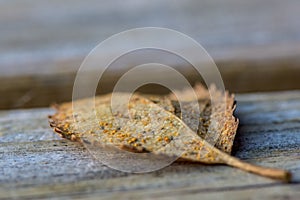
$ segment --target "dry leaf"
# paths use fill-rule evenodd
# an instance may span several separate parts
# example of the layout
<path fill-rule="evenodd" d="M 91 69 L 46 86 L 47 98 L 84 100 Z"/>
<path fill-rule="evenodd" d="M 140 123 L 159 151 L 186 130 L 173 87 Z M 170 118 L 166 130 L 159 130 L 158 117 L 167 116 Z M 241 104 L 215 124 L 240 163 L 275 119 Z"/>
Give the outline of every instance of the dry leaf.
<path fill-rule="evenodd" d="M 76 124 L 73 120 L 73 116 L 72 103 L 67 103 L 57 106 L 57 113 L 50 117 L 50 124 L 54 130 L 66 138 L 85 142 L 99 144 L 99 143 L 116 146 L 122 149 L 131 150 L 137 152 L 142 152 L 147 151 L 158 155 L 177 156 L 190 161 L 211 164 L 225 164 L 258 174 L 287 181 L 290 179 L 290 174 L 286 171 L 255 166 L 241 161 L 233 157 L 222 151 L 230 152 L 237 125 L 237 121 L 233 117 L 232 113 L 234 109 L 233 104 L 233 97 L 226 94 L 226 114 L 221 114 L 217 112 L 215 119 L 225 122 L 226 127 L 219 127 L 218 123 L 214 121 L 211 123 L 217 123 L 212 129 L 200 129 L 200 136 L 204 136 L 212 131 L 219 131 L 221 136 L 217 143 L 218 149 L 213 146 L 194 132 L 197 127 L 190 128 L 186 123 L 189 124 L 189 120 L 193 121 L 195 118 L 192 114 L 185 123 L 173 113 L 175 113 L 180 117 L 180 113 L 176 112 L 176 100 L 171 96 L 166 98 L 152 97 L 145 98 L 134 93 L 129 103 L 129 113 L 126 113 L 127 109 L 121 102 L 116 102 L 116 112 L 112 112 L 111 107 L 111 95 L 99 96 L 95 98 L 96 116 L 94 112 L 90 112 L 88 105 L 92 105 L 94 99 L 86 99 L 75 101 L 76 107 L 79 108 L 75 114 Z M 206 100 L 208 95 L 201 92 L 198 96 L 200 102 L 204 100 L 203 106 L 200 106 L 203 110 L 204 123 L 210 121 L 209 110 L 218 111 L 219 106 L 212 108 Z M 117 93 L 116 96 L 120 99 L 129 94 Z M 186 97 L 189 96 L 189 91 L 186 91 Z M 190 106 L 187 98 L 187 102 L 185 106 Z M 85 138 L 90 138 L 86 142 Z M 193 107 L 187 109 L 193 110 Z"/>

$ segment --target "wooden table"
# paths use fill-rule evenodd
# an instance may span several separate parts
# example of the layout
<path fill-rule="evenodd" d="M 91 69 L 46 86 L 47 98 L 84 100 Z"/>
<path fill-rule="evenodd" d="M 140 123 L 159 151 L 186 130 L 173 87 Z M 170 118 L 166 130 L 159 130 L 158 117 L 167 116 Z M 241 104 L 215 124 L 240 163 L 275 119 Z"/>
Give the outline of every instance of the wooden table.
<path fill-rule="evenodd" d="M 100 42 L 112 35 L 135 27 L 156 26 L 174 29 L 190 36 L 203 45 L 217 64 L 227 89 L 232 92 L 246 92 L 300 89 L 300 23 L 300 0 L 253 0 L 249 1 L 231 0 L 184 1 L 162 0 L 145 1 L 133 0 L 98 1 L 64 0 L 56 1 L 12 0 L 0 2 L 0 110 L 0 187 L 0 199 L 16 198 L 25 199 L 61 198 L 68 199 L 87 199 L 146 198 L 182 199 L 186 197 L 210 199 L 222 198 L 237 199 L 261 198 L 270 199 L 300 199 L 300 91 L 292 91 L 281 93 L 247 94 L 238 94 L 237 116 L 241 121 L 234 148 L 234 155 L 248 162 L 291 170 L 294 175 L 293 184 L 284 184 L 225 166 L 206 166 L 198 164 L 174 163 L 170 166 L 156 172 L 145 174 L 129 174 L 116 171 L 94 161 L 86 149 L 80 144 L 60 139 L 49 127 L 46 117 L 54 111 L 48 108 L 51 103 L 71 100 L 73 84 L 76 73 L 85 56 Z M 109 92 L 123 70 L 113 70 L 104 81 L 105 90 L 100 92 Z M 174 63 L 192 83 L 199 80 L 185 65 Z M 183 45 L 174 41 L 174 45 L 180 49 Z M 7 110 L 7 109 L 31 108 L 27 110 Z M 125 40 L 121 45 L 127 45 Z"/>
<path fill-rule="evenodd" d="M 241 121 L 234 147 L 233 155 L 249 162 L 265 166 L 269 166 L 287 169 L 293 173 L 294 177 L 292 184 L 286 184 L 266 178 L 254 175 L 226 166 L 209 166 L 176 162 L 161 170 L 145 174 L 129 174 L 114 170 L 94 161 L 86 149 L 78 143 L 58 138 L 48 126 L 47 117 L 53 110 L 45 108 L 22 110 L 0 111 L 0 199 L 16 198 L 27 199 L 59 198 L 66 199 L 102 199 L 130 198 L 135 199 L 146 198 L 179 199 L 189 198 L 198 199 L 249 199 L 253 198 L 264 199 L 299 199 L 300 195 L 300 90 L 280 93 L 245 94 L 237 96 L 238 103 L 236 115 Z"/>

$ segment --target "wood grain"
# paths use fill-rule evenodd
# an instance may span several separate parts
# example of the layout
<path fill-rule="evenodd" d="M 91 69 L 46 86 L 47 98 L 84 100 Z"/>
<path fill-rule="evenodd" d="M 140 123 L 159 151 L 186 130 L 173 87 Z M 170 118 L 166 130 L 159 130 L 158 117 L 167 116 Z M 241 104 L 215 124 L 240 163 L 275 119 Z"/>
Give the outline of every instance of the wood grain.
<path fill-rule="evenodd" d="M 257 0 L 247 1 L 232 0 L 222 1 L 218 0 L 200 1 L 191 0 L 185 1 L 177 1 L 167 0 L 162 2 L 158 0 L 148 1 L 129 0 L 125 2 L 121 0 L 112 2 L 91 0 L 87 2 L 76 0 L 53 1 L 49 2 L 26 0 L 12 0 L 8 1 L 0 1 L 0 97 L 0 109 L 10 109 L 48 106 L 50 103 L 67 101 L 71 99 L 73 83 L 77 71 L 85 56 L 100 42 L 112 35 L 136 27 L 156 26 L 174 29 L 190 36 L 203 45 L 218 66 L 224 80 L 225 85 L 231 92 L 245 92 L 279 90 L 300 89 L 300 79 L 298 78 L 300 71 L 300 27 L 299 14 L 300 2 L 296 0 L 283 1 L 279 0 Z M 105 78 L 105 88 L 98 93 L 110 92 L 114 83 L 124 71 L 116 69 Z M 199 81 L 199 77 L 186 65 L 177 61 L 174 65 L 181 69 L 191 82 Z M 178 41 L 174 41 L 174 46 L 181 49 L 184 45 Z M 107 53 L 117 51 L 117 49 L 108 49 Z M 120 69 L 129 67 L 124 62 Z M 130 45 L 124 41 L 121 46 Z"/>
<path fill-rule="evenodd" d="M 292 92 L 237 95 L 238 100 L 236 116 L 240 119 L 241 123 L 234 146 L 234 155 L 249 162 L 265 166 L 283 168 L 291 171 L 294 177 L 292 184 L 285 184 L 272 180 L 254 175 L 226 166 L 208 166 L 197 164 L 177 162 L 165 168 L 155 172 L 144 174 L 128 174 L 111 169 L 94 160 L 83 146 L 77 143 L 58 138 L 48 126 L 47 115 L 54 111 L 48 108 L 23 110 L 0 111 L 0 199 L 14 198 L 29 199 L 55 198 L 76 199 L 105 199 L 128 198 L 136 199 L 143 198 L 177 199 L 188 198 L 194 198 L 213 199 L 218 198 L 241 199 L 257 198 L 272 199 L 295 199 L 299 198 L 300 168 L 300 91 Z"/>

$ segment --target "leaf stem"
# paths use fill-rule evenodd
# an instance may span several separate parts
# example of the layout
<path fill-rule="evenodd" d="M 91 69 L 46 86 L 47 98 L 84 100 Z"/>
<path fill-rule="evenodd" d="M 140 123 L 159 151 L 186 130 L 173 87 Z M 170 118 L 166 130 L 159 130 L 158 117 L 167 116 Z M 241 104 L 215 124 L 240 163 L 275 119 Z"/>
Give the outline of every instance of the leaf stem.
<path fill-rule="evenodd" d="M 245 162 L 244 162 L 237 158 L 231 156 L 225 153 L 220 151 L 223 157 L 223 160 L 227 165 L 238 168 L 242 170 L 250 172 L 256 174 L 274 179 L 281 180 L 285 182 L 290 182 L 291 180 L 292 175 L 291 174 L 289 171 L 279 169 L 264 167 L 259 166 Z"/>

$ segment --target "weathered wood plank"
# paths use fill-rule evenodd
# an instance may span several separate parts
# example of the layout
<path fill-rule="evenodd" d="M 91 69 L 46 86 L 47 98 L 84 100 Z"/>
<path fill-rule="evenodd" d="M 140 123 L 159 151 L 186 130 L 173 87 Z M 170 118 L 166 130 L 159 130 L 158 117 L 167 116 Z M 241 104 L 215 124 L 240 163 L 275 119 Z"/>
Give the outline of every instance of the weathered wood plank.
<path fill-rule="evenodd" d="M 0 98 L 0 109 L 10 109 L 48 106 L 53 103 L 57 103 L 71 100 L 73 87 L 77 71 L 81 63 L 83 58 L 78 58 L 77 62 L 66 60 L 61 63 L 57 63 L 58 69 L 48 66 L 48 74 L 33 74 L 25 75 L 21 73 L 14 76 L 0 76 L 0 95 L 6 98 Z M 263 63 L 254 58 L 253 60 L 215 60 L 223 79 L 225 85 L 227 89 L 233 92 L 245 92 L 296 89 L 300 89 L 300 80 L 298 76 L 300 73 L 300 56 L 289 58 L 273 58 L 264 60 Z M 131 66 L 124 65 L 122 70 L 116 69 L 112 70 L 103 77 L 100 86 L 106 85 L 104 87 L 99 87 L 97 93 L 100 94 L 111 92 L 119 79 Z M 174 64 L 169 65 L 181 70 L 182 74 L 193 84 L 202 80 L 195 70 L 189 66 Z M 158 93 L 166 93 L 167 91 L 156 85 L 151 85 L 153 86 L 144 88 L 143 92 L 155 91 Z M 61 70 L 69 66 L 73 66 L 71 72 L 61 72 Z M 173 80 L 172 77 L 164 77 L 167 79 Z M 298 48 L 295 52 L 300 52 Z"/>
<path fill-rule="evenodd" d="M 298 76 L 300 72 L 300 28 L 299 15 L 300 2 L 296 0 L 283 1 L 279 0 L 255 0 L 244 2 L 238 0 L 182 1 L 165 0 L 141 1 L 132 0 L 124 2 L 120 0 L 103 2 L 92 0 L 87 3 L 79 0 L 67 1 L 69 0 L 45 2 L 12 0 L 8 1 L 0 1 L 0 25 L 1 29 L 0 42 L 0 96 L 6 98 L 0 98 L 0 109 L 12 109 L 28 107 L 43 107 L 55 102 L 70 101 L 75 74 L 85 56 L 100 42 L 112 35 L 131 28 L 137 27 L 154 26 L 170 28 L 180 31 L 192 37 L 204 46 L 218 65 L 226 86 L 231 92 L 265 91 L 291 89 L 300 89 L 300 80 Z M 109 75 L 105 83 L 106 87 L 102 93 L 111 91 L 116 78 L 120 75 L 121 71 L 115 70 L 114 74 Z M 187 77 L 193 82 L 200 79 L 193 73 L 186 72 Z M 184 71 L 188 71 L 188 67 L 181 63 L 173 63 Z M 174 41 L 174 46 L 181 48 L 185 45 Z M 107 53 L 118 50 L 110 48 Z M 127 46 L 126 41 L 120 45 Z M 123 68 L 128 67 L 123 63 Z"/>
<path fill-rule="evenodd" d="M 222 198 L 245 199 L 253 197 L 270 199 L 275 198 L 297 198 L 299 194 L 300 172 L 300 111 L 300 100 L 299 91 L 285 93 L 238 95 L 238 105 L 236 115 L 240 118 L 241 123 L 234 146 L 234 155 L 248 162 L 291 170 L 294 176 L 293 184 L 283 184 L 276 181 L 254 175 L 225 166 L 209 166 L 177 162 L 165 168 L 155 172 L 144 174 L 128 174 L 111 169 L 98 162 L 94 161 L 86 149 L 78 143 L 60 139 L 48 128 L 47 117 L 54 110 L 48 109 L 39 109 L 4 111 L 0 111 L 0 199 L 13 198 L 31 199 L 35 198 L 39 199 L 48 197 L 96 199 L 100 197 L 105 199 L 126 198 L 175 198 L 179 199 L 186 198 Z"/>
<path fill-rule="evenodd" d="M 111 195 L 101 195 L 101 199 L 115 199 L 119 198 L 130 199 L 140 199 L 146 196 L 150 199 L 171 199 L 169 200 L 178 199 L 226 199 L 231 199 L 235 200 L 246 199 L 264 199 L 268 200 L 279 199 L 291 199 L 298 200 L 300 194 L 299 189 L 299 185 L 287 186 L 279 186 L 275 184 L 268 184 L 260 186 L 258 189 L 257 186 L 251 186 L 236 188 L 228 188 L 224 191 L 225 190 L 211 190 L 207 189 L 204 192 L 195 187 L 191 187 L 179 189 L 171 189 L 166 191 L 156 190 L 145 191 L 135 191 L 131 193 L 118 192 Z M 83 198 L 90 199 L 96 199 L 100 197 L 100 194 L 98 197 L 90 196 L 86 196 Z"/>

